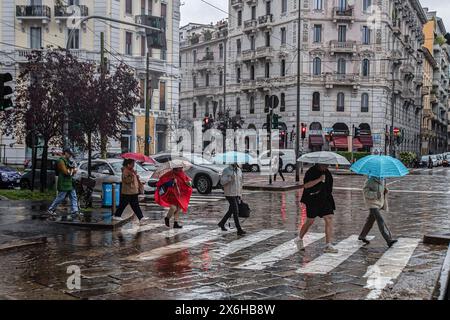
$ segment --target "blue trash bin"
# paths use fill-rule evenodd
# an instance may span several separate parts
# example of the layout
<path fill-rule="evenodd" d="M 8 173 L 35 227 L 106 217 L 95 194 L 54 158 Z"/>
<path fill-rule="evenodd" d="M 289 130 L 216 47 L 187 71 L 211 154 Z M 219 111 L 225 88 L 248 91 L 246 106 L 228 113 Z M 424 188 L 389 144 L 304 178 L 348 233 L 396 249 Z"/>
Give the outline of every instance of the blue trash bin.
<path fill-rule="evenodd" d="M 102 198 L 102 206 L 105 207 L 112 207 L 112 183 L 103 183 L 102 188 L 103 197 Z M 120 197 L 121 185 L 120 183 L 116 183 L 115 189 L 116 197 L 116 207 L 119 206 L 120 202 Z"/>

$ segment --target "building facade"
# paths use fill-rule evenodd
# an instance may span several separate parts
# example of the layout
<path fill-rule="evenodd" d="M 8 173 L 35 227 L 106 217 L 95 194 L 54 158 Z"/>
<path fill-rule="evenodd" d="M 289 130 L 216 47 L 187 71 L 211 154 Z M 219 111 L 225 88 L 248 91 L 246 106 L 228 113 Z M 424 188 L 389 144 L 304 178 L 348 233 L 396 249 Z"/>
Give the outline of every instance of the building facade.
<path fill-rule="evenodd" d="M 397 152 L 407 151 L 420 152 L 421 99 L 423 54 L 420 49 L 424 43 L 423 28 L 428 19 L 418 0 L 399 1 L 395 0 L 307 0 L 301 1 L 229 0 L 229 8 L 226 65 L 226 109 L 241 116 L 245 122 L 244 127 L 260 129 L 265 127 L 266 118 L 265 107 L 268 95 L 278 95 L 281 105 L 274 111 L 282 117 L 278 127 L 282 131 L 280 147 L 293 148 L 295 139 L 297 91 L 297 44 L 300 36 L 300 71 L 300 122 L 307 125 L 308 131 L 303 148 L 310 150 L 348 150 L 349 138 L 357 128 L 360 134 L 353 141 L 353 150 L 388 153 L 393 149 Z M 188 115 L 192 113 L 193 103 L 181 99 L 181 109 Z M 400 129 L 400 137 L 391 139 L 394 128 Z M 297 33 L 299 8 L 301 13 L 301 32 Z"/>
<path fill-rule="evenodd" d="M 98 15 L 130 22 L 139 22 L 142 15 L 149 15 L 166 17 L 167 50 L 151 49 L 150 72 L 153 85 L 151 105 L 150 136 L 152 153 L 167 149 L 170 143 L 169 134 L 173 128 L 173 121 L 178 121 L 179 81 L 179 23 L 180 19 L 179 0 L 98 0 L 94 1 L 82 0 L 3 0 L 0 4 L 0 72 L 9 72 L 15 76 L 19 73 L 21 64 L 25 62 L 27 53 L 34 49 L 44 49 L 48 46 L 59 47 L 66 47 L 72 20 L 66 10 L 68 6 L 76 5 L 80 16 Z M 133 119 L 128 119 L 120 141 L 110 141 L 108 148 L 111 152 L 130 151 L 143 152 L 144 147 L 146 86 L 146 59 L 147 51 L 145 31 L 135 27 L 117 23 L 93 19 L 76 26 L 73 41 L 68 45 L 72 52 L 80 59 L 99 63 L 101 46 L 100 35 L 104 33 L 105 56 L 108 60 L 108 66 L 112 71 L 121 61 L 133 67 L 140 82 L 142 103 L 136 106 Z M 19 141 L 6 137 L 1 137 L 2 144 L 6 145 L 6 154 L 7 162 L 20 164 L 31 155 L 31 150 L 26 145 L 25 141 Z"/>

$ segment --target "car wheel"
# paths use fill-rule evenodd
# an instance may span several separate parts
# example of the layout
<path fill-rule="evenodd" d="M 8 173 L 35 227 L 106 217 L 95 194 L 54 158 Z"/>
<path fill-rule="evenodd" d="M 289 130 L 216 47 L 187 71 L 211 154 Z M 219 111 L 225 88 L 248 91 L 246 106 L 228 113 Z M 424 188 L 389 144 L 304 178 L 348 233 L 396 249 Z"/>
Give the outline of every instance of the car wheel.
<path fill-rule="evenodd" d="M 250 171 L 254 173 L 256 173 L 260 171 L 260 169 L 258 165 L 251 165 Z"/>
<path fill-rule="evenodd" d="M 295 169 L 295 167 L 293 165 L 289 164 L 288 164 L 285 169 L 287 173 L 292 173 Z"/>
<path fill-rule="evenodd" d="M 212 183 L 209 177 L 205 175 L 199 175 L 195 180 L 195 187 L 200 194 L 207 194 L 211 193 L 212 189 Z"/>
<path fill-rule="evenodd" d="M 23 190 L 30 189 L 30 182 L 27 180 L 21 180 L 20 183 L 20 188 Z"/>

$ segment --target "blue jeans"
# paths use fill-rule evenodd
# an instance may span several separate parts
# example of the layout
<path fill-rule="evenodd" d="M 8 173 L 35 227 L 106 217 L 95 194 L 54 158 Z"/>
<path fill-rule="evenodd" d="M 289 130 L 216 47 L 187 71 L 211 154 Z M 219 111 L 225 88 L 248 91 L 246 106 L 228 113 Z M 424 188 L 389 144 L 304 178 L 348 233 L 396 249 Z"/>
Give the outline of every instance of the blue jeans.
<path fill-rule="evenodd" d="M 78 208 L 77 195 L 75 190 L 71 190 L 73 191 L 65 191 L 59 192 L 57 196 L 49 208 L 49 211 L 54 211 L 57 207 L 59 205 L 63 202 L 67 195 L 68 195 L 71 203 L 71 212 L 72 214 L 78 212 Z"/>

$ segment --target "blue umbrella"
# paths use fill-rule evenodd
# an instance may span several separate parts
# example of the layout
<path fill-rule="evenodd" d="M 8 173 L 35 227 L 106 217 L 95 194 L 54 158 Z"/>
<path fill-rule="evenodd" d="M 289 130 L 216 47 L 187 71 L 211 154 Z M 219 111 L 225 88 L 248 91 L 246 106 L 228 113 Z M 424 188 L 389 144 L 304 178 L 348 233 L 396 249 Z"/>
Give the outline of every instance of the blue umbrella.
<path fill-rule="evenodd" d="M 400 177 L 404 176 L 409 174 L 409 170 L 404 166 L 402 162 L 394 158 L 389 156 L 377 155 L 370 155 L 372 156 L 367 156 L 359 160 L 349 168 L 354 172 L 360 174 L 379 178 Z"/>
<path fill-rule="evenodd" d="M 212 161 L 216 163 L 228 164 L 239 163 L 237 164 L 249 163 L 254 161 L 252 157 L 248 154 L 240 152 L 232 151 L 221 154 L 219 154 L 214 157 L 213 157 Z"/>

